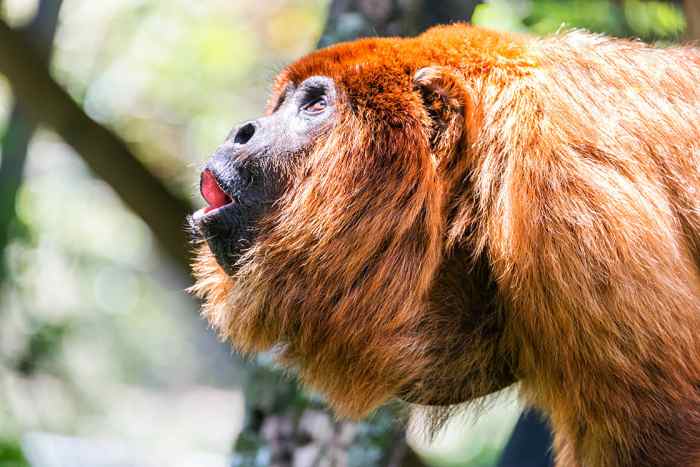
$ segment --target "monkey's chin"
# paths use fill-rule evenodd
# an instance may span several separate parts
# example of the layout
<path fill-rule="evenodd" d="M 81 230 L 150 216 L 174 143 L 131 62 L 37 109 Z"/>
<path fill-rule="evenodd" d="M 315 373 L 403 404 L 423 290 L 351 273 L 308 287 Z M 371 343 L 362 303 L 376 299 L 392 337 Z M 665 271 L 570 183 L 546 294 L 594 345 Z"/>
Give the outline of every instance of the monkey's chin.
<path fill-rule="evenodd" d="M 227 274 L 232 275 L 239 269 L 238 261 L 252 243 L 252 233 L 245 221 L 248 217 L 237 203 L 230 203 L 214 209 L 202 208 L 188 217 L 188 223 L 195 243 L 207 243 L 217 262 Z"/>

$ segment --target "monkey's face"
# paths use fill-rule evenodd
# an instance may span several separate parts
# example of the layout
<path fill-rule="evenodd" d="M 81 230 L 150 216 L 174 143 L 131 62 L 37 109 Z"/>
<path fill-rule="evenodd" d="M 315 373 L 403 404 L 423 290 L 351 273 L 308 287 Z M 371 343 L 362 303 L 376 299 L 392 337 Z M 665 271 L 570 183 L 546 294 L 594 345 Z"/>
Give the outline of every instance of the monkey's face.
<path fill-rule="evenodd" d="M 266 116 L 237 127 L 209 161 L 201 176 L 201 193 L 209 205 L 191 217 L 202 243 L 194 269 L 198 280 L 192 290 L 205 299 L 204 314 L 219 331 L 244 353 L 275 349 L 282 363 L 297 370 L 302 380 L 325 394 L 338 413 L 358 417 L 393 397 L 429 404 L 454 404 L 491 391 L 505 384 L 491 367 L 497 347 L 494 326 L 485 326 L 491 313 L 487 273 L 470 275 L 467 254 L 460 260 L 445 246 L 451 211 L 455 209 L 453 187 L 462 184 L 466 175 L 455 166 L 453 155 L 464 149 L 465 106 L 461 78 L 455 67 L 464 58 L 459 54 L 439 69 L 426 67 L 435 63 L 433 45 L 417 40 L 377 39 L 345 44 L 314 53 L 285 69 L 278 78 Z"/>
<path fill-rule="evenodd" d="M 259 119 L 247 122 L 232 130 L 226 140 L 209 160 L 201 174 L 200 191 L 208 205 L 194 214 L 191 219 L 196 234 L 205 240 L 220 266 L 229 274 L 234 274 L 238 268 L 241 255 L 254 244 L 260 220 L 267 214 L 289 185 L 290 180 L 300 163 L 300 158 L 307 154 L 317 139 L 332 126 L 335 116 L 336 87 L 334 81 L 326 77 L 312 77 L 296 85 L 288 85 L 270 114 Z"/>

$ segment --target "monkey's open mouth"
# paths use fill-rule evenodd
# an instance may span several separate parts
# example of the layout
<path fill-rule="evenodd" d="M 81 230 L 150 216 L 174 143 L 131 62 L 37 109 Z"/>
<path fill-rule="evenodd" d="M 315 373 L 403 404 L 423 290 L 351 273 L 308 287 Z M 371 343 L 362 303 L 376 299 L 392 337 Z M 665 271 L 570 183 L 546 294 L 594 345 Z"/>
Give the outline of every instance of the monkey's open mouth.
<path fill-rule="evenodd" d="M 194 213 L 193 217 L 197 220 L 211 214 L 215 214 L 219 209 L 231 204 L 235 201 L 233 197 L 227 194 L 221 187 L 214 174 L 209 169 L 205 169 L 201 174 L 200 183 L 200 192 L 202 196 L 208 204 L 207 206 Z"/>

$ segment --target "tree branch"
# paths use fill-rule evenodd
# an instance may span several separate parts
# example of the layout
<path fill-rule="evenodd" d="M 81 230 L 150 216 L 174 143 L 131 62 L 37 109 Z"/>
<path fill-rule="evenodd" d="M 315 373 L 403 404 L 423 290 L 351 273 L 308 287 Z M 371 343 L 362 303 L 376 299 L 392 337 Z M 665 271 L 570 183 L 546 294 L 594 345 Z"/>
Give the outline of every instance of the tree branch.
<path fill-rule="evenodd" d="M 4 260 L 6 247 L 10 239 L 12 225 L 16 218 L 16 203 L 17 193 L 22 180 L 28 147 L 36 127 L 34 123 L 26 117 L 25 112 L 19 102 L 15 102 L 5 134 L 2 140 L 2 159 L 0 163 L 0 283 L 4 279 L 6 272 L 6 266 Z M 42 0 L 39 5 L 37 13 L 24 33 L 29 41 L 33 44 L 38 55 L 43 62 L 47 63 L 50 56 L 62 0 Z"/>
<path fill-rule="evenodd" d="M 134 156 L 124 142 L 110 131 L 91 119 L 51 76 L 46 65 L 35 48 L 28 43 L 20 32 L 12 29 L 4 22 L 0 20 L 0 72 L 6 76 L 16 97 L 32 120 L 49 126 L 73 147 L 95 174 L 105 180 L 116 192 L 127 206 L 147 223 L 163 248 L 185 271 L 188 267 L 188 256 L 187 239 L 184 229 L 184 218 L 192 210 L 188 203 L 176 196 Z"/>

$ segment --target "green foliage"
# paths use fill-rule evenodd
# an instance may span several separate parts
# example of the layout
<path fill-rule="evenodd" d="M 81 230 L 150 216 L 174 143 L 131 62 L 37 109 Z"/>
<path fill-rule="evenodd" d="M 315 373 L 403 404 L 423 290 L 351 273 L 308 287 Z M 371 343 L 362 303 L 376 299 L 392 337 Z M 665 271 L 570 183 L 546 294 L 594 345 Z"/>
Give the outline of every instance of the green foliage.
<path fill-rule="evenodd" d="M 599 32 L 621 37 L 636 37 L 649 41 L 669 41 L 678 40 L 686 28 L 683 12 L 676 4 L 660 1 L 626 0 L 622 2 L 607 0 L 531 0 L 523 2 L 516 2 L 505 0 L 495 0 L 478 6 L 473 18 L 474 23 L 499 29 L 518 31 L 528 31 L 542 35 L 573 28 L 581 28 L 594 32 Z"/>
<path fill-rule="evenodd" d="M 627 0 L 624 4 L 624 13 L 631 30 L 640 37 L 644 39 L 651 40 L 657 39 L 664 40 L 678 40 L 686 28 L 686 22 L 682 10 L 675 4 L 667 2 L 655 1 Z"/>
<path fill-rule="evenodd" d="M 14 441 L 0 439 L 0 467 L 30 467 L 23 454 L 19 445 Z"/>
<path fill-rule="evenodd" d="M 471 20 L 472 23 L 478 25 L 494 29 L 510 31 L 525 32 L 526 30 L 522 20 L 525 10 L 522 5 L 515 5 L 505 0 L 494 0 L 494 1 L 478 5 L 475 10 Z"/>
<path fill-rule="evenodd" d="M 582 28 L 596 32 L 604 32 L 619 36 L 625 34 L 624 19 L 619 8 L 611 2 L 606 0 L 569 0 L 565 1 L 553 0 L 540 0 L 534 2 L 528 15 L 523 19 L 523 23 L 533 32 L 540 34 L 551 33 L 563 28 Z"/>

